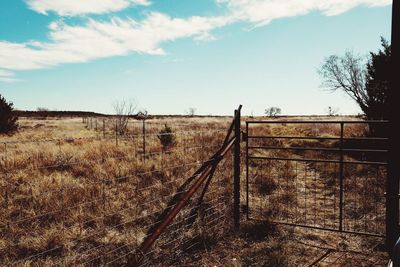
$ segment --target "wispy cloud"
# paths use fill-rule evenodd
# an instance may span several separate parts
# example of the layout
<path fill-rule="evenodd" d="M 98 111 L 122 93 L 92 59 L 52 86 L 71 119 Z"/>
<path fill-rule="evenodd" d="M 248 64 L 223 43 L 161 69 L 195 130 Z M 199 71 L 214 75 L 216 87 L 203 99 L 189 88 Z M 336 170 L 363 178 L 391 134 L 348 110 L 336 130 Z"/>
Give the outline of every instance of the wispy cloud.
<path fill-rule="evenodd" d="M 75 63 L 86 62 L 94 59 L 128 54 L 133 52 L 155 55 L 164 55 L 164 50 L 159 46 L 164 42 L 182 38 L 206 36 L 209 31 L 217 27 L 221 27 L 229 23 L 229 18 L 223 17 L 200 17 L 196 16 L 184 19 L 178 18 L 172 18 L 162 13 L 150 13 L 144 20 L 139 22 L 132 19 L 125 19 L 115 18 L 110 21 L 98 21 L 91 19 L 83 26 L 73 26 L 60 22 L 55 22 L 50 25 L 50 42 L 43 42 L 15 43 L 0 41 L 0 65 L 3 69 L 22 70 L 45 68 L 65 63 Z"/>
<path fill-rule="evenodd" d="M 162 55 L 166 53 L 161 46 L 164 42 L 176 40 L 182 38 L 192 38 L 198 41 L 209 41 L 215 39 L 211 33 L 213 29 L 231 24 L 238 21 L 246 21 L 256 26 L 264 25 L 275 19 L 303 15 L 315 10 L 329 16 L 340 14 L 358 5 L 375 6 L 382 6 L 391 4 L 390 0 L 282 0 L 215 0 L 218 4 L 227 6 L 229 11 L 226 15 L 214 17 L 194 16 L 186 18 L 174 18 L 162 13 L 153 12 L 148 14 L 143 20 L 139 21 L 128 18 L 123 19 L 116 17 L 107 21 L 100 21 L 88 18 L 84 25 L 70 25 L 62 21 L 53 22 L 49 26 L 49 41 L 45 42 L 32 41 L 23 43 L 0 41 L 0 67 L 3 71 L 3 75 L 0 74 L 0 81 L 10 81 L 15 80 L 9 72 L 8 74 L 4 70 L 25 70 L 46 68 L 66 63 L 76 63 L 87 62 L 95 59 L 137 53 L 156 55 Z M 61 15 L 72 15 L 90 13 L 103 13 L 122 9 L 135 4 L 146 5 L 151 4 L 146 0 L 26 0 L 30 7 L 38 12 L 45 13 L 51 11 Z"/>
<path fill-rule="evenodd" d="M 15 74 L 12 72 L 5 70 L 0 69 L 0 81 L 4 82 L 8 82 L 9 83 L 18 81 L 18 79 L 15 79 L 14 76 Z"/>
<path fill-rule="evenodd" d="M 372 7 L 379 6 L 383 6 L 391 4 L 392 0 L 300 0 L 302 1 L 296 0 L 215 0 L 220 4 L 227 5 L 231 12 L 231 14 L 235 19 L 247 21 L 254 23 L 258 26 L 266 25 L 273 20 L 281 18 L 298 16 L 301 15 L 305 15 L 312 11 L 319 11 L 328 16 L 338 15 L 347 11 L 357 6 L 362 5 Z"/>
<path fill-rule="evenodd" d="M 31 9 L 42 14 L 46 14 L 49 12 L 54 12 L 61 16 L 72 16 L 88 14 L 98 14 L 119 11 L 126 8 L 130 6 L 138 5 L 147 6 L 151 3 L 147 0 L 26 0 L 26 2 L 30 9 Z"/>

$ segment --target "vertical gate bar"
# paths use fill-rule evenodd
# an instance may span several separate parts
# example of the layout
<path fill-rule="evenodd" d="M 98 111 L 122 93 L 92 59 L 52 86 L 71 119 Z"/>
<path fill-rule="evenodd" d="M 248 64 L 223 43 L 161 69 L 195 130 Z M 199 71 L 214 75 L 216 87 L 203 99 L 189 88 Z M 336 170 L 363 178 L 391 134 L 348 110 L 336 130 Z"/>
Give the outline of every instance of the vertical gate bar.
<path fill-rule="evenodd" d="M 344 198 L 343 185 L 344 179 L 343 174 L 344 168 L 343 163 L 344 157 L 343 152 L 343 148 L 344 124 L 343 122 L 340 122 L 340 149 L 339 147 L 340 153 L 340 161 L 339 165 L 340 171 L 339 169 L 340 189 L 340 193 L 339 216 L 339 231 L 343 231 L 343 208 Z"/>
<path fill-rule="evenodd" d="M 250 210 L 249 203 L 249 158 L 248 160 L 249 155 L 248 151 L 249 127 L 249 123 L 250 122 L 246 121 L 246 218 L 249 219 L 249 214 Z"/>
<path fill-rule="evenodd" d="M 234 153 L 234 226 L 235 230 L 238 230 L 240 226 L 240 127 L 241 122 L 240 118 L 241 114 L 240 109 L 236 110 L 234 114 L 235 118 L 234 131 L 235 136 Z"/>
<path fill-rule="evenodd" d="M 386 245 L 389 252 L 391 254 L 395 243 L 400 234 L 399 223 L 399 186 L 400 168 L 398 160 L 398 152 L 400 148 L 398 137 L 399 137 L 399 127 L 395 124 L 399 124 L 398 113 L 394 110 L 398 110 L 399 96 L 398 90 L 400 86 L 400 78 L 398 75 L 398 70 L 400 66 L 400 52 L 399 48 L 400 42 L 400 4 L 399 0 L 393 0 L 392 11 L 391 47 L 391 81 L 388 93 L 388 103 L 387 108 L 392 112 L 388 112 L 389 116 L 389 128 L 388 163 L 386 187 Z"/>

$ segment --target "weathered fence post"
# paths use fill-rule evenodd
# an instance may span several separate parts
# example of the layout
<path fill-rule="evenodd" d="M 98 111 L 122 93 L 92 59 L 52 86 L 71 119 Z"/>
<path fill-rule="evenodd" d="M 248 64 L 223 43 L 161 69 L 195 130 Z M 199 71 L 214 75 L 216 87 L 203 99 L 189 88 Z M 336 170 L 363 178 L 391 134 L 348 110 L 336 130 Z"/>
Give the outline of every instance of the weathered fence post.
<path fill-rule="evenodd" d="M 116 119 L 115 124 L 115 136 L 116 146 L 118 146 L 118 123 Z"/>
<path fill-rule="evenodd" d="M 106 137 L 105 132 L 105 120 L 103 117 L 103 123 L 102 127 L 103 133 L 103 138 L 105 138 Z"/>
<path fill-rule="evenodd" d="M 391 44 L 391 78 L 390 89 L 388 93 L 388 103 L 387 107 L 389 111 L 389 124 L 388 165 L 388 173 L 386 185 L 386 244 L 388 252 L 391 254 L 394 246 L 400 234 L 399 221 L 399 189 L 400 167 L 398 155 L 400 149 L 399 140 L 400 131 L 399 130 L 399 121 L 398 112 L 394 112 L 398 109 L 398 104 L 400 100 L 399 94 L 400 84 L 400 78 L 397 72 L 400 67 L 400 5 L 399 0 L 394 0 L 392 7 L 392 21 Z"/>
<path fill-rule="evenodd" d="M 142 146 L 143 152 L 143 161 L 145 164 L 146 158 L 146 132 L 145 123 L 145 119 L 143 119 L 142 122 L 142 144 L 143 148 Z"/>
<path fill-rule="evenodd" d="M 235 139 L 234 150 L 234 208 L 233 212 L 234 220 L 234 226 L 235 230 L 238 230 L 240 226 L 240 141 L 241 135 L 240 137 L 241 115 L 241 107 L 240 105 L 239 109 L 235 110 L 234 117 L 235 115 L 234 130 Z"/>

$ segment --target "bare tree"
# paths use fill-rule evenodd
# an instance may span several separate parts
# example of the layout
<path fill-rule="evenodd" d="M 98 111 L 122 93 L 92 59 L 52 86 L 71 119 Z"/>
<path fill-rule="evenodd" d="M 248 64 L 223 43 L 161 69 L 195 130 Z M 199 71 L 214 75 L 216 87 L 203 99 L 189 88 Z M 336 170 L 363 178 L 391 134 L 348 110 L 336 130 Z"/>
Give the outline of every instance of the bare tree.
<path fill-rule="evenodd" d="M 342 90 L 349 96 L 356 101 L 364 113 L 368 113 L 368 109 L 369 97 L 366 88 L 367 73 L 366 64 L 366 59 L 351 52 L 347 51 L 342 58 L 336 55 L 332 55 L 326 58 L 322 66 L 318 71 L 323 80 L 322 85 L 332 91 Z"/>
<path fill-rule="evenodd" d="M 186 114 L 192 117 L 196 114 L 196 108 L 192 107 L 189 108 L 189 109 L 185 111 Z"/>
<path fill-rule="evenodd" d="M 42 107 L 37 107 L 36 111 L 39 112 L 47 112 L 50 110 L 48 108 Z"/>
<path fill-rule="evenodd" d="M 281 108 L 277 107 L 270 107 L 266 109 L 265 110 L 265 114 L 270 117 L 275 117 L 281 114 Z"/>
<path fill-rule="evenodd" d="M 121 135 L 126 133 L 128 126 L 129 118 L 134 115 L 137 107 L 136 101 L 132 100 L 127 101 L 129 100 L 122 99 L 124 100 L 116 101 L 114 102 L 113 107 L 115 112 L 116 118 L 116 128 L 117 132 Z"/>

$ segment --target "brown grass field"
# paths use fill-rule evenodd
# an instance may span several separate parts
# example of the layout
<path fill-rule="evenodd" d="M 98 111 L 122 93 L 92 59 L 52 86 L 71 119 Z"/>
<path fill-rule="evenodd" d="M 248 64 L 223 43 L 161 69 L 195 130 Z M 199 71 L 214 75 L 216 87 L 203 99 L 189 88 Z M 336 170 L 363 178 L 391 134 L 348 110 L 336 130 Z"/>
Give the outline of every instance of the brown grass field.
<path fill-rule="evenodd" d="M 160 215 L 188 177 L 220 147 L 232 118 L 222 117 L 177 118 L 151 119 L 146 122 L 145 142 L 143 136 L 142 122 L 131 120 L 125 135 L 115 135 L 113 119 L 93 118 L 90 123 L 83 123 L 81 118 L 20 118 L 20 130 L 12 136 L 0 136 L 0 266 L 122 266 L 133 255 L 151 227 L 157 223 Z M 249 221 L 243 213 L 240 233 L 232 231 L 232 155 L 228 154 L 218 167 L 201 204 L 198 201 L 201 190 L 191 200 L 157 242 L 151 252 L 145 255 L 143 266 L 307 266 L 315 262 L 315 266 L 385 266 L 387 259 L 383 246 L 383 238 L 288 226 L 276 222 L 304 224 L 315 227 L 334 228 L 338 227 L 338 195 L 337 164 L 311 164 L 266 160 L 249 162 Z M 348 165 L 344 167 L 346 200 L 344 230 L 384 234 L 384 211 L 383 198 L 385 169 Z M 309 135 L 336 136 L 339 128 L 329 125 L 314 127 L 307 125 L 293 126 L 287 125 L 253 127 L 253 134 Z M 296 152 L 255 150 L 253 155 L 283 157 L 329 158 L 336 155 L 317 152 Z M 306 146 L 313 147 L 335 147 L 335 142 L 322 143 L 291 140 L 277 145 L 290 147 Z M 166 147 L 161 146 L 159 133 L 166 123 L 173 129 L 174 143 Z M 346 131 L 352 136 L 365 136 L 365 126 L 351 125 Z M 246 203 L 245 168 L 242 164 L 242 204 Z M 252 145 L 276 145 L 270 141 L 260 141 Z M 349 155 L 346 160 L 359 159 L 359 155 Z M 359 120 L 347 116 L 345 120 Z M 242 158 L 244 164 L 245 154 L 242 148 Z"/>

